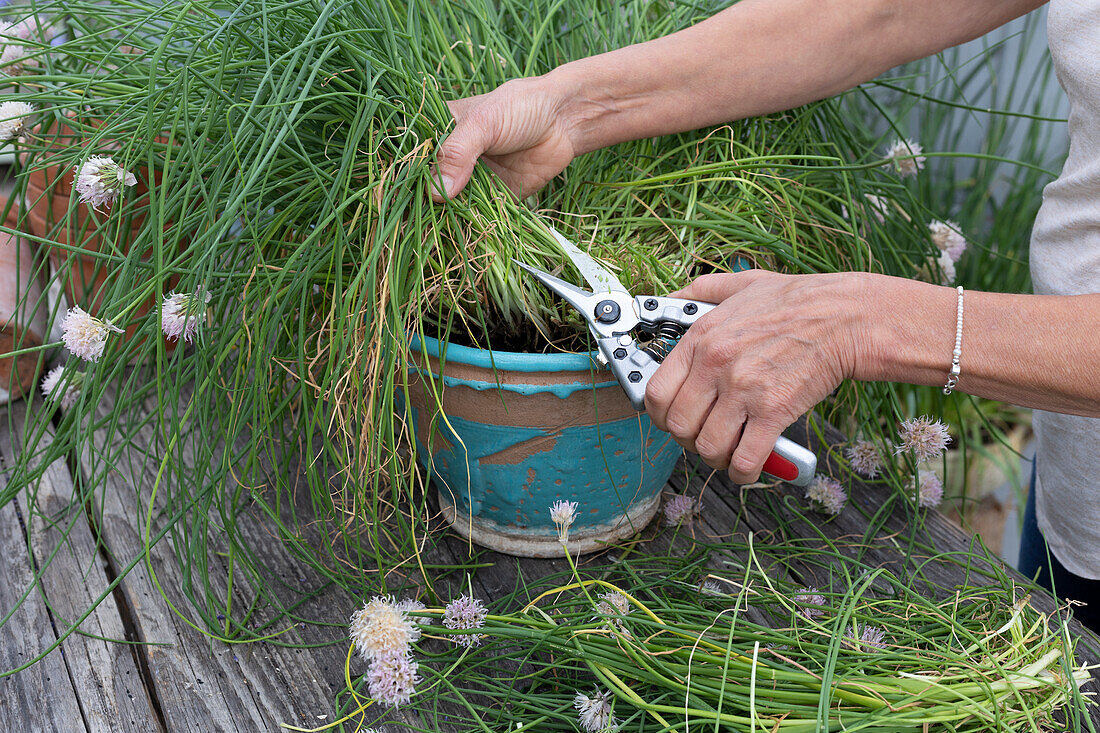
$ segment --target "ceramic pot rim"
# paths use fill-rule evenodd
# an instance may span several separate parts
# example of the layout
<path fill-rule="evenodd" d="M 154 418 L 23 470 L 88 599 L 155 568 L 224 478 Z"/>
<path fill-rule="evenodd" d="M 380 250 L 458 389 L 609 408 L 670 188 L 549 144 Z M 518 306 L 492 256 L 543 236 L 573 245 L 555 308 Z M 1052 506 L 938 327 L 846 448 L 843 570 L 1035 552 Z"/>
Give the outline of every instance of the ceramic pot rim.
<path fill-rule="evenodd" d="M 595 359 L 597 352 L 577 353 L 535 353 L 502 351 L 475 348 L 449 343 L 446 347 L 446 361 L 494 370 L 504 370 L 518 372 L 560 372 L 576 371 L 591 372 L 594 368 L 601 371 L 603 367 Z M 440 359 L 441 341 L 435 338 L 413 334 L 410 339 L 411 348 L 422 352 L 430 357 Z"/>

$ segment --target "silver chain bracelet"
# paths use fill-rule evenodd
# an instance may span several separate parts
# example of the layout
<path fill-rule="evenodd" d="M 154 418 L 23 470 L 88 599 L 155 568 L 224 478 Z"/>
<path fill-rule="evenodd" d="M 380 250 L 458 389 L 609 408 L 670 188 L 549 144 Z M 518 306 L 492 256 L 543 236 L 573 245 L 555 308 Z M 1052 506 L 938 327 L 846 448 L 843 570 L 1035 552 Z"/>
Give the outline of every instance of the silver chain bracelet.
<path fill-rule="evenodd" d="M 962 339 L 964 306 L 963 299 L 964 288 L 958 285 L 957 290 L 958 299 L 957 302 L 957 317 L 955 342 L 952 359 L 952 363 L 946 383 L 943 389 L 944 395 L 951 395 L 958 381 L 961 370 L 960 364 Z"/>

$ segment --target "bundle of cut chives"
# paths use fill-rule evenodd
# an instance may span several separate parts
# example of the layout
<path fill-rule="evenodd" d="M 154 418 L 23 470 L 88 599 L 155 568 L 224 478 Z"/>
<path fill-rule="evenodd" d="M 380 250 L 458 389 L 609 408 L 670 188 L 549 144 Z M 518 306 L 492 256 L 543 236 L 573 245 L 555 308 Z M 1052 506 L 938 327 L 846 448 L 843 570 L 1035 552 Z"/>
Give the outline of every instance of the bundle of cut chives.
<path fill-rule="evenodd" d="M 695 560 L 677 563 L 665 558 L 654 562 L 638 559 L 627 572 L 631 585 L 592 579 L 555 586 L 551 578 L 523 591 L 534 596 L 520 611 L 490 616 L 478 629 L 483 645 L 436 652 L 468 632 L 423 626 L 431 641 L 422 644 L 420 672 L 424 678 L 411 704 L 429 720 L 444 709 L 452 726 L 457 717 L 475 731 L 790 731 L 1034 731 L 1059 729 L 1053 713 L 1071 702 L 1079 705 L 1063 717 L 1080 715 L 1086 704 L 1077 689 L 1090 677 L 1089 668 L 1077 664 L 1064 625 L 1032 609 L 1022 591 L 1001 575 L 990 586 L 954 590 L 939 600 L 922 597 L 885 570 L 868 570 L 842 592 L 818 591 L 774 580 L 753 565 L 708 574 L 701 585 L 691 586 L 679 581 Z M 826 553 L 843 571 L 860 569 L 831 548 Z M 381 711 L 352 707 L 350 718 L 375 717 Z M 352 701 L 363 702 L 362 678 L 352 685 Z M 599 574 L 624 576 L 622 567 L 599 568 Z M 420 614 L 425 622 L 440 612 L 429 610 Z"/>

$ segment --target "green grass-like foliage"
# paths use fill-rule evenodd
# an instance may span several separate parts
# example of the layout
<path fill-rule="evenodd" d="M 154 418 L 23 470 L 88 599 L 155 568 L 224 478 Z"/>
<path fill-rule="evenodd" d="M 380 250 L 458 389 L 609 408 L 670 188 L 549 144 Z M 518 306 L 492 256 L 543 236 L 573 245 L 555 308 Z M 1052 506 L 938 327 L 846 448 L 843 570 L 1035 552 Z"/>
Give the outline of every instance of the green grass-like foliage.
<path fill-rule="evenodd" d="M 573 704 L 575 695 L 609 691 L 618 731 L 636 733 L 675 731 L 1034 731 L 1059 729 L 1050 713 L 1079 696 L 1075 688 L 1090 676 L 1077 662 L 1064 628 L 1028 605 L 1028 599 L 1006 576 L 995 572 L 983 588 L 935 589 L 853 560 L 847 547 L 800 542 L 754 545 L 751 539 L 690 552 L 684 557 L 633 557 L 629 563 L 594 566 L 530 582 L 490 610 L 480 644 L 469 649 L 453 643 L 454 635 L 470 633 L 427 624 L 415 654 L 423 680 L 412 702 L 427 727 L 434 723 L 476 731 L 583 731 Z M 392 712 L 370 705 L 364 677 L 352 679 L 343 704 L 343 729 L 391 720 Z M 827 565 L 835 575 L 833 589 L 807 589 L 791 581 L 786 573 L 798 563 Z M 440 609 L 428 609 L 416 617 L 424 623 L 439 619 Z"/>
<path fill-rule="evenodd" d="M 17 193 L 26 191 L 27 173 L 108 153 L 138 176 L 140 184 L 107 212 L 80 219 L 81 235 L 100 237 L 99 251 L 84 251 L 60 224 L 38 238 L 62 265 L 51 278 L 68 287 L 67 259 L 78 252 L 106 277 L 80 304 L 132 333 L 112 339 L 98 364 L 68 363 L 87 374 L 78 403 L 64 412 L 39 411 L 7 493 L 35 484 L 50 461 L 99 447 L 73 501 L 76 514 L 105 487 L 118 451 L 143 433 L 157 494 L 148 511 L 146 542 L 168 536 L 193 587 L 185 588 L 204 624 L 227 638 L 259 633 L 236 620 L 277 599 L 266 590 L 264 566 L 239 527 L 257 516 L 317 571 L 345 587 L 357 587 L 368 568 L 384 587 L 389 571 L 420 556 L 428 513 L 399 398 L 407 389 L 408 338 L 417 332 L 481 346 L 585 349 L 577 317 L 512 265 L 512 257 L 574 277 L 541 222 L 544 215 L 610 265 L 638 292 L 664 293 L 704 272 L 727 269 L 739 262 L 790 272 L 875 271 L 913 278 L 935 255 L 927 230 L 930 191 L 896 177 L 881 161 L 882 141 L 855 123 L 840 99 L 694 133 L 629 143 L 586 155 L 534 199 L 518 203 L 480 167 L 463 197 L 440 207 L 427 196 L 434 150 L 450 126 L 445 100 L 490 90 L 511 77 L 543 73 L 563 61 L 671 32 L 713 13 L 722 3 L 572 0 L 522 2 L 390 0 L 159 3 L 136 0 L 116 3 L 63 2 L 33 6 L 59 39 L 38 48 L 17 86 L 38 108 L 37 131 L 21 143 Z M 820 409 L 821 418 L 861 426 L 886 448 L 902 405 L 890 385 L 847 385 Z M 161 292 L 210 292 L 210 317 L 193 346 L 165 349 L 157 312 Z M 220 572 L 256 593 L 241 609 L 206 579 Z M 910 466 L 894 465 L 885 476 L 911 495 Z M 881 222 L 866 195 L 881 197 Z M 55 417 L 56 439 L 40 442 Z M 69 216 L 86 209 L 72 197 Z"/>

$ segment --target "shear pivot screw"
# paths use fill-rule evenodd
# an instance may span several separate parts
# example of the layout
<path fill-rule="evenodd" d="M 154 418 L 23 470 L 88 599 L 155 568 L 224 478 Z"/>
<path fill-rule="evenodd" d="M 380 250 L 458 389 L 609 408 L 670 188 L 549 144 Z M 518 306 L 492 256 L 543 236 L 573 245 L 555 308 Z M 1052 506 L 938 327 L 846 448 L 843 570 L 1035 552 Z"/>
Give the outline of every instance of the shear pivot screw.
<path fill-rule="evenodd" d="M 650 298 L 645 300 L 643 304 L 646 309 L 651 311 L 657 309 L 658 305 L 657 299 Z"/>
<path fill-rule="evenodd" d="M 629 373 L 628 378 L 630 382 L 635 383 L 640 382 L 642 378 L 642 374 L 638 371 L 633 371 Z"/>
<path fill-rule="evenodd" d="M 622 359 L 626 358 L 627 354 L 626 350 L 622 348 L 618 348 L 614 350 L 613 354 L 616 359 Z"/>
<path fill-rule="evenodd" d="M 620 316 L 620 309 L 617 303 L 611 300 L 604 300 L 597 304 L 594 313 L 596 320 L 603 323 L 614 323 L 618 321 Z"/>
<path fill-rule="evenodd" d="M 689 315 L 693 315 L 697 312 L 698 308 L 696 304 L 692 303 L 688 303 L 683 306 L 683 310 L 685 314 Z"/>

